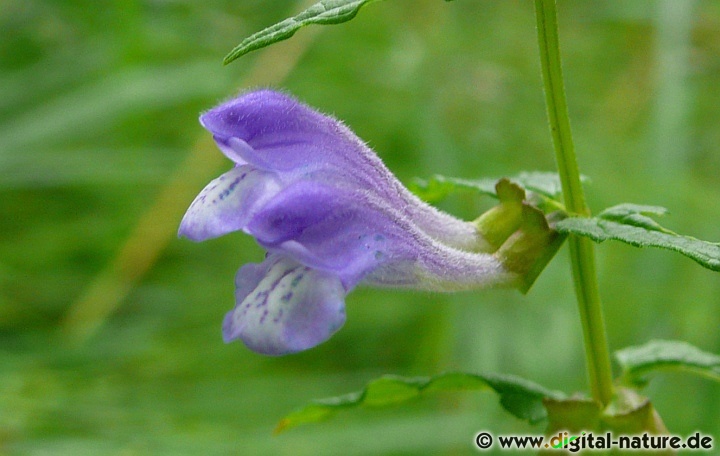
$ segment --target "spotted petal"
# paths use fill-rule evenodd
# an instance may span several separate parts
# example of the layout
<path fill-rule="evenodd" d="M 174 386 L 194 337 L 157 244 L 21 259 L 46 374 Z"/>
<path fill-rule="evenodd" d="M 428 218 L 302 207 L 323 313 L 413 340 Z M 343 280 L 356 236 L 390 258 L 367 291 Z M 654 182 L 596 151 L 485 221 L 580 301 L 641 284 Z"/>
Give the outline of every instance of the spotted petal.
<path fill-rule="evenodd" d="M 273 174 L 245 165 L 236 167 L 222 175 L 208 184 L 195 199 L 184 216 L 179 229 L 179 235 L 184 236 L 196 241 L 217 237 L 230 232 L 242 229 L 251 218 L 259 207 L 278 193 L 280 187 L 279 183 Z"/>
<path fill-rule="evenodd" d="M 346 292 L 339 279 L 331 273 L 322 272 L 300 264 L 283 255 L 271 254 L 260 264 L 247 264 L 240 268 L 236 277 L 236 307 L 226 315 L 223 325 L 223 336 L 226 343 L 239 338 L 251 349 L 259 353 L 270 355 L 283 355 L 308 349 L 325 341 L 343 325 L 345 320 L 344 299 Z"/>

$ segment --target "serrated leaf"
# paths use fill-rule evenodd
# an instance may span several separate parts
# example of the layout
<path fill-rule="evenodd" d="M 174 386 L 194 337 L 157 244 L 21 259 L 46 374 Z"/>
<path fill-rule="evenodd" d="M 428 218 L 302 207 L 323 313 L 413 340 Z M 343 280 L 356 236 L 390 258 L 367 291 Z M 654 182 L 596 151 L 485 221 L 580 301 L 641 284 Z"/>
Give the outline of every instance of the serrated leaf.
<path fill-rule="evenodd" d="M 574 234 L 587 237 L 598 243 L 610 239 L 621 241 L 637 247 L 654 247 L 666 249 L 678 252 L 692 259 L 704 267 L 716 271 L 720 271 L 720 244 L 703 241 L 687 236 L 677 234 L 664 228 L 648 217 L 647 214 L 664 214 L 666 209 L 658 207 L 623 204 L 606 210 L 593 218 L 571 217 L 560 221 L 555 224 L 555 229 L 560 232 Z"/>
<path fill-rule="evenodd" d="M 547 415 L 543 403 L 544 398 L 562 399 L 562 393 L 548 390 L 532 382 L 511 375 L 480 375 L 452 372 L 430 377 L 418 377 L 408 378 L 388 375 L 372 381 L 361 391 L 341 396 L 318 400 L 282 418 L 275 431 L 280 432 L 299 425 L 323 420 L 342 409 L 362 406 L 377 407 L 389 406 L 412 399 L 426 393 L 442 391 L 492 390 L 499 394 L 502 406 L 514 416 L 532 423 L 543 420 Z"/>
<path fill-rule="evenodd" d="M 297 15 L 286 19 L 272 26 L 266 28 L 246 38 L 225 57 L 223 63 L 227 64 L 245 54 L 291 37 L 302 27 L 313 24 L 336 24 L 348 21 L 354 18 L 360 9 L 367 4 L 381 0 L 323 0 L 311 6 Z"/>
<path fill-rule="evenodd" d="M 641 385 L 647 382 L 646 375 L 656 370 L 676 370 L 692 372 L 716 381 L 720 381 L 720 356 L 703 351 L 692 345 L 685 342 L 675 341 L 654 340 L 644 345 L 629 347 L 615 352 L 615 357 L 623 371 L 623 378 L 636 385 Z"/>
<path fill-rule="evenodd" d="M 566 397 L 562 393 L 554 391 L 550 391 L 531 381 L 514 376 L 504 375 L 495 375 L 493 376 L 483 376 L 484 379 L 493 390 L 500 395 L 500 402 L 504 409 L 516 417 L 533 424 L 545 419 L 547 416 L 547 412 L 543 404 L 543 399 L 549 398 L 560 399 Z"/>
<path fill-rule="evenodd" d="M 436 202 L 443 199 L 455 191 L 466 190 L 476 191 L 488 196 L 497 197 L 494 186 L 500 178 L 465 179 L 435 175 L 426 180 L 419 179 L 409 188 L 421 198 L 429 202 Z M 523 172 L 515 176 L 506 178 L 519 185 L 525 189 L 552 199 L 558 199 L 562 192 L 559 178 L 556 173 L 546 172 Z M 583 177 L 583 181 L 588 180 Z"/>
<path fill-rule="evenodd" d="M 601 212 L 598 216 L 605 219 L 654 231 L 663 232 L 669 234 L 677 234 L 664 228 L 647 215 L 663 216 L 668 213 L 667 209 L 663 207 L 657 206 L 640 205 L 625 203 L 607 209 Z"/>

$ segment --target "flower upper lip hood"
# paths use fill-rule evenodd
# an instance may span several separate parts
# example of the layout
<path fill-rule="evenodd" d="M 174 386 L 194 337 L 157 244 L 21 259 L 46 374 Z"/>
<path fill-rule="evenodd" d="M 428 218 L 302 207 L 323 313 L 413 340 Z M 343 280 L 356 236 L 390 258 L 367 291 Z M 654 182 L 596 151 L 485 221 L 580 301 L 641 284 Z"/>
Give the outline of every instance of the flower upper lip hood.
<path fill-rule="evenodd" d="M 201 124 L 211 132 L 220 148 L 236 166 L 206 186 L 191 205 L 181 223 L 179 234 L 198 241 L 240 230 L 250 234 L 270 253 L 263 263 L 242 266 L 236 277 L 236 307 L 226 316 L 222 331 L 226 342 L 239 338 L 255 351 L 276 356 L 307 349 L 328 339 L 344 323 L 344 296 L 360 283 L 443 291 L 516 284 L 517 274 L 508 270 L 495 254 L 479 252 L 488 247 L 474 225 L 434 209 L 411 194 L 388 170 L 374 152 L 341 123 L 310 108 L 281 93 L 263 90 L 244 94 L 201 115 Z"/>
<path fill-rule="evenodd" d="M 487 251 L 488 247 L 471 223 L 461 221 L 422 202 L 404 186 L 387 168 L 376 154 L 349 129 L 338 120 L 320 113 L 282 93 L 269 90 L 261 90 L 247 93 L 206 112 L 200 118 L 201 124 L 210 131 L 222 152 L 238 165 L 248 164 L 258 169 L 272 171 L 285 182 L 306 178 L 318 180 L 329 179 L 336 183 L 340 181 L 377 194 L 410 217 L 416 225 L 435 238 L 451 246 L 471 251 Z"/>

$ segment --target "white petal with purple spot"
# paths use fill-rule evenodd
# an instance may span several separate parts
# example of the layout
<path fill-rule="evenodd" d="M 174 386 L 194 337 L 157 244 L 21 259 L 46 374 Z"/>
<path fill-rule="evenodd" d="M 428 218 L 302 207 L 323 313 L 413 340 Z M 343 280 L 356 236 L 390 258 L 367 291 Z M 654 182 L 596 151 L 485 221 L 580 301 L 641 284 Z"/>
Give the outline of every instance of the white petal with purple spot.
<path fill-rule="evenodd" d="M 324 342 L 344 324 L 345 318 L 344 300 L 346 292 L 338 277 L 302 265 L 284 255 L 270 254 L 263 263 L 245 265 L 238 272 L 236 279 L 236 307 L 226 315 L 223 327 L 223 336 L 226 343 L 239 338 L 252 350 L 266 355 L 281 355 L 305 350 Z"/>
<path fill-rule="evenodd" d="M 233 231 L 241 230 L 261 206 L 280 191 L 280 184 L 275 176 L 271 173 L 259 170 L 247 165 L 236 167 L 217 178 L 205 187 L 192 203 L 185 215 L 180 225 L 179 234 L 195 241 L 199 241 L 220 236 Z"/>

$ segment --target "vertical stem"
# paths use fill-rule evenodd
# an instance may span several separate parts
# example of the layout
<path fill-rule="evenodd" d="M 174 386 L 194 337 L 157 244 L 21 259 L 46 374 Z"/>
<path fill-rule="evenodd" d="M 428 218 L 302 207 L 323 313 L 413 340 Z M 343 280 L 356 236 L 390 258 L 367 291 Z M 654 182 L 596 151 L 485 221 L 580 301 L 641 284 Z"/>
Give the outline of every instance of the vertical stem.
<path fill-rule="evenodd" d="M 556 5 L 556 0 L 535 0 L 539 48 L 549 121 L 553 142 L 566 208 L 571 214 L 579 216 L 589 216 L 590 212 L 586 204 L 576 159 L 566 103 L 560 57 Z M 607 340 L 595 269 L 594 246 L 589 239 L 570 235 L 569 242 L 573 279 L 583 328 L 586 358 L 590 385 L 593 398 L 605 406 L 609 403 L 613 395 L 612 376 Z"/>

